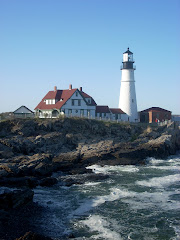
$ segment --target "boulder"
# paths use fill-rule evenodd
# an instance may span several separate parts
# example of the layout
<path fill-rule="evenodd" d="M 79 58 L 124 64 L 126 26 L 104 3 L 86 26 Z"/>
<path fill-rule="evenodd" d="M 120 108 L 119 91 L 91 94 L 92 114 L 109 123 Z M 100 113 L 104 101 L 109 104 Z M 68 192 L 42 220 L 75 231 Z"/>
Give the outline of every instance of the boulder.
<path fill-rule="evenodd" d="M 39 181 L 39 185 L 42 186 L 50 186 L 54 185 L 58 182 L 56 178 L 50 177 L 46 177 L 48 178 L 44 178 Z"/>
<path fill-rule="evenodd" d="M 29 189 L 24 189 L 26 190 L 16 190 L 12 191 L 8 190 L 4 190 L 0 195 L 0 209 L 8 210 L 16 208 L 21 207 L 31 202 L 32 202 L 34 193 L 33 191 Z"/>
<path fill-rule="evenodd" d="M 65 185 L 66 186 L 70 187 L 71 186 L 74 184 L 84 184 L 85 182 L 92 181 L 101 181 L 105 180 L 109 178 L 109 175 L 99 174 L 92 173 L 90 174 L 84 174 L 79 177 L 77 175 L 75 178 L 69 177 L 61 178 L 62 181 Z"/>

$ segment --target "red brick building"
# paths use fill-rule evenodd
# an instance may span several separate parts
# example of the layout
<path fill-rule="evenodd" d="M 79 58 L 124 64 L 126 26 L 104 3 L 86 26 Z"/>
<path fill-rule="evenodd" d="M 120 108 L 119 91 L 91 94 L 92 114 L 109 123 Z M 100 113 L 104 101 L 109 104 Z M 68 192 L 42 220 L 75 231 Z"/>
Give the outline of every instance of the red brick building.
<path fill-rule="evenodd" d="M 166 120 L 171 120 L 171 111 L 166 110 L 159 107 L 152 107 L 147 109 L 146 109 L 142 111 L 138 114 L 140 114 L 140 122 L 145 122 L 149 123 L 158 122 L 162 122 Z"/>

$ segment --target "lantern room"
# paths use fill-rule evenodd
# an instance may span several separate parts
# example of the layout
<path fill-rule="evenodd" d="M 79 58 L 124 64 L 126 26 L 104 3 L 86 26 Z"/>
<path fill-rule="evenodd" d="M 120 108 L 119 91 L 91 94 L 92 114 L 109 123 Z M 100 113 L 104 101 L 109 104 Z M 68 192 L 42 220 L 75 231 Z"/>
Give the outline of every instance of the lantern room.
<path fill-rule="evenodd" d="M 134 69 L 135 71 L 135 68 L 133 66 L 134 61 L 133 58 L 133 54 L 130 50 L 129 52 L 129 47 L 126 52 L 123 53 L 123 63 L 122 61 L 123 65 L 121 68 L 122 69 Z"/>

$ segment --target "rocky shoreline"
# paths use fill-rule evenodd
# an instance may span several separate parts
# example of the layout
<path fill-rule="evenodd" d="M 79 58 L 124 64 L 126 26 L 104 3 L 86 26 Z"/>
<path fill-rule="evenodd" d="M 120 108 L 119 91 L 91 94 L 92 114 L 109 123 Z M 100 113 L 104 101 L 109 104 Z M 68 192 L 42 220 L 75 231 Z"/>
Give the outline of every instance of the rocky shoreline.
<path fill-rule="evenodd" d="M 95 164 L 104 165 L 110 165 L 145 164 L 147 157 L 165 158 L 170 155 L 175 154 L 180 148 L 180 132 L 179 127 L 174 123 L 162 127 L 137 124 L 132 125 L 123 123 L 114 123 L 86 119 L 66 118 L 64 119 L 41 119 L 25 120 L 17 119 L 0 122 L 0 185 L 3 189 L 0 193 L 0 214 L 1 212 L 0 224 L 2 239 L 14 239 L 19 236 L 23 235 L 26 231 L 32 231 L 26 222 L 23 232 L 18 228 L 16 235 L 10 234 L 6 236 L 7 226 L 3 223 L 12 221 L 12 216 L 16 216 L 19 208 L 26 209 L 21 212 L 18 219 L 22 219 L 26 215 L 23 211 L 27 212 L 30 205 L 36 213 L 39 206 L 35 206 L 33 202 L 33 193 L 32 189 L 38 185 L 43 186 L 50 186 L 57 183 L 57 179 L 51 175 L 55 172 L 60 171 L 68 175 L 90 173 L 86 175 L 84 182 L 89 178 L 94 181 L 101 180 L 109 176 L 93 175 L 91 170 L 85 167 Z M 72 177 L 60 179 L 64 185 L 69 186 L 75 183 L 81 184 L 81 181 L 74 182 Z M 32 232 L 21 239 L 36 239 Z M 4 188 L 11 187 L 21 190 L 8 191 Z M 27 221 L 26 216 L 22 222 Z M 29 219 L 32 219 L 32 215 Z"/>

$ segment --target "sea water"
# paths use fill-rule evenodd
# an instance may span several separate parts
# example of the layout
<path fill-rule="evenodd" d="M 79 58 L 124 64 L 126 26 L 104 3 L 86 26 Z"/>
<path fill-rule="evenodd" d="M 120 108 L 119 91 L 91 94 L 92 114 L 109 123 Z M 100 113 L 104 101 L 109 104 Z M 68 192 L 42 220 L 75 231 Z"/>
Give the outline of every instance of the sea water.
<path fill-rule="evenodd" d="M 108 179 L 95 182 L 86 182 L 81 185 L 74 185 L 70 187 L 65 187 L 60 183 L 51 188 L 45 187 L 39 187 L 35 189 L 34 201 L 38 202 L 44 209 L 43 214 L 36 219 L 36 223 L 44 234 L 55 239 L 73 233 L 76 240 L 85 239 L 96 239 L 129 240 L 127 239 L 138 240 L 176 240 L 180 239 L 180 155 L 172 156 L 165 160 L 151 158 L 147 159 L 147 164 L 143 166 L 104 166 L 94 165 L 89 167 L 95 174 L 99 173 L 109 175 Z M 84 177 L 83 175 L 78 177 Z"/>

